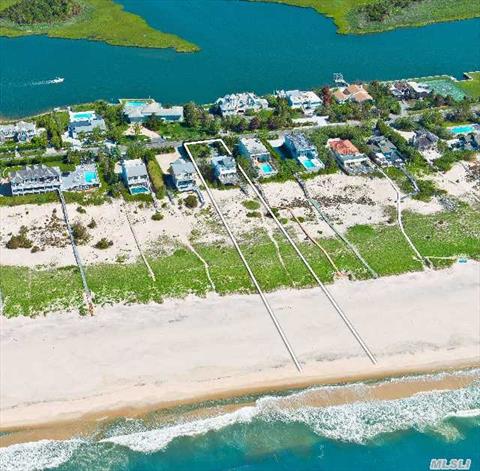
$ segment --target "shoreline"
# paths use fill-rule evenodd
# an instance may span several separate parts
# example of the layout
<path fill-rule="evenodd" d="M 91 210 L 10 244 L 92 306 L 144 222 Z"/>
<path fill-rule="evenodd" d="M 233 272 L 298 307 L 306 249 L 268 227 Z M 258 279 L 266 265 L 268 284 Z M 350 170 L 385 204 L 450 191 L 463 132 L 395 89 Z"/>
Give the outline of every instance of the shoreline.
<path fill-rule="evenodd" d="M 87 318 L 69 314 L 34 319 L 26 318 L 1 319 L 1 430 L 23 429 L 56 423 L 132 414 L 207 400 L 307 387 L 312 385 L 331 384 L 480 366 L 478 328 L 479 263 L 471 263 L 436 272 L 423 272 L 357 282 L 342 281 L 330 286 L 331 291 L 342 300 L 342 305 L 377 356 L 378 364 L 373 366 L 317 288 L 294 291 L 279 291 L 267 294 L 303 365 L 303 375 L 297 373 L 256 295 L 235 295 L 202 299 L 171 300 L 160 305 L 116 306 L 105 308 L 94 317 Z"/>
<path fill-rule="evenodd" d="M 0 437 L 0 448 L 16 444 L 44 439 L 51 440 L 63 440 L 79 436 L 87 436 L 97 431 L 99 427 L 121 417 L 136 418 L 144 418 L 152 413 L 160 411 L 175 414 L 177 409 L 184 406 L 191 406 L 192 410 L 182 415 L 184 419 L 195 420 L 211 417 L 212 408 L 216 415 L 237 410 L 243 407 L 254 405 L 258 397 L 266 395 L 282 396 L 288 401 L 288 394 L 294 394 L 301 391 L 307 394 L 304 404 L 320 407 L 349 404 L 357 401 L 372 400 L 394 400 L 401 399 L 425 392 L 452 390 L 467 387 L 480 379 L 480 359 L 453 361 L 449 364 L 433 364 L 416 367 L 406 367 L 393 370 L 385 369 L 374 372 L 360 372 L 344 376 L 313 377 L 296 381 L 293 378 L 237 388 L 232 390 L 218 391 L 194 397 L 157 403 L 143 403 L 117 408 L 105 409 L 85 414 L 61 419 L 55 418 L 47 422 L 31 423 L 15 427 L 0 425 L 0 432 L 7 434 Z M 321 388 L 332 386 L 339 388 L 325 395 Z M 349 390 L 355 386 L 362 387 L 361 391 Z M 217 405 L 221 401 L 227 403 Z"/>

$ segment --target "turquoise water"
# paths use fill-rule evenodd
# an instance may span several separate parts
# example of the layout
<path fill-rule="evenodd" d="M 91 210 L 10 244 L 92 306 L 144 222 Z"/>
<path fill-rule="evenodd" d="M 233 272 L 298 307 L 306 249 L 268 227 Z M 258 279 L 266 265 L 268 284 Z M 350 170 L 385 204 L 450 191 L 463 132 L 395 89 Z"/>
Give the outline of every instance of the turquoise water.
<path fill-rule="evenodd" d="M 97 179 L 97 173 L 93 171 L 86 171 L 84 176 L 86 184 L 87 183 L 92 183 L 96 181 Z"/>
<path fill-rule="evenodd" d="M 310 169 L 315 168 L 315 166 L 310 159 L 305 159 L 307 160 L 303 160 L 302 163 L 303 164 L 305 168 Z"/>
<path fill-rule="evenodd" d="M 94 113 L 90 112 L 76 112 L 78 113 L 73 113 L 73 119 L 79 120 L 86 119 L 84 120 L 92 119 L 94 115 Z"/>
<path fill-rule="evenodd" d="M 121 419 L 104 427 L 92 436 L 62 441 L 48 440 L 15 445 L 0 450 L 0 469 L 9 471 L 41 469 L 54 469 L 62 471 L 143 471 L 238 470 L 257 471 L 278 470 L 375 471 L 428 471 L 431 458 L 460 458 L 472 460 L 471 470 L 480 470 L 480 385 L 476 383 L 463 389 L 428 392 L 397 400 L 368 400 L 368 385 L 361 383 L 351 386 L 321 387 L 252 399 L 232 412 L 209 403 L 209 417 L 186 419 L 186 410 L 178 411 L 178 417 L 165 419 L 160 412 L 148 418 L 131 420 Z M 312 394 L 324 397 L 341 392 L 346 389 L 355 390 L 360 399 L 350 404 L 325 407 L 314 406 L 308 399 Z"/>
<path fill-rule="evenodd" d="M 125 102 L 125 106 L 134 107 L 139 107 L 143 106 L 148 102 L 146 101 L 136 100 L 138 101 L 129 101 Z"/>
<path fill-rule="evenodd" d="M 116 47 L 88 41 L 54 39 L 43 37 L 0 38 L 0 115 L 19 116 L 71 103 L 86 102 L 100 98 L 115 101 L 122 97 L 153 97 L 166 104 L 183 103 L 187 101 L 210 102 L 228 92 L 250 90 L 260 93 L 270 93 L 276 89 L 309 88 L 331 82 L 333 72 L 342 72 L 348 80 L 388 79 L 444 74 L 460 77 L 463 72 L 480 69 L 480 54 L 479 41 L 480 19 L 432 25 L 424 27 L 363 36 L 338 35 L 332 21 L 311 10 L 276 4 L 230 0 L 122 0 L 126 9 L 142 15 L 151 25 L 183 37 L 199 45 L 202 50 L 195 54 L 179 54 L 174 51 Z M 57 75 L 66 78 L 62 84 L 44 84 Z"/>
<path fill-rule="evenodd" d="M 130 189 L 131 194 L 135 195 L 137 194 L 141 194 L 148 193 L 148 189 L 143 187 L 134 187 Z"/>
<path fill-rule="evenodd" d="M 453 134 L 466 134 L 474 132 L 476 128 L 475 127 L 474 125 L 466 125 L 462 126 L 459 126 L 453 127 L 449 129 Z"/>
<path fill-rule="evenodd" d="M 261 168 L 264 174 L 268 174 L 273 172 L 273 169 L 270 164 L 266 163 L 262 163 L 261 166 Z"/>

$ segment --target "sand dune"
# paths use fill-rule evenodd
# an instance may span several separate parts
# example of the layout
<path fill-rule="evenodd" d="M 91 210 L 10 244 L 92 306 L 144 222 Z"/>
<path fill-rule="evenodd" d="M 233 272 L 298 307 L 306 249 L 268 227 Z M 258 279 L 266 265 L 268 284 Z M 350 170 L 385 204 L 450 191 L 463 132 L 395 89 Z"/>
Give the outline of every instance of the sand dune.
<path fill-rule="evenodd" d="M 371 364 L 319 289 L 274 292 L 267 295 L 303 367 L 302 375 L 296 371 L 257 295 L 216 296 L 169 301 L 161 305 L 114 306 L 100 309 L 95 317 L 79 317 L 69 312 L 35 319 L 23 318 L 1 319 L 1 427 L 5 429 L 62 420 L 72 420 L 89 414 L 101 416 L 116 410 L 120 413 L 181 401 L 193 401 L 213 395 L 228 396 L 256 389 L 273 389 L 288 386 L 340 381 L 357 378 L 383 376 L 480 364 L 480 263 L 469 262 L 443 271 L 432 271 L 358 282 L 341 281 L 329 287 L 378 359 L 378 365 Z"/>

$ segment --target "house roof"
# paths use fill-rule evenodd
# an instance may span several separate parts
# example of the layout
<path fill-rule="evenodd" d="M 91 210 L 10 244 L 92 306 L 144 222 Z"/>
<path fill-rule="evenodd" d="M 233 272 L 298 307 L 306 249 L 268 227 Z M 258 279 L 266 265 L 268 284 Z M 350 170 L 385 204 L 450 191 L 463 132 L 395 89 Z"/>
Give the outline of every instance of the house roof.
<path fill-rule="evenodd" d="M 236 171 L 236 163 L 233 157 L 229 156 L 222 155 L 218 156 L 214 156 L 212 159 L 212 164 L 215 166 L 222 167 L 229 170 L 235 169 Z"/>
<path fill-rule="evenodd" d="M 261 141 L 259 138 L 242 138 L 240 141 L 246 149 L 247 150 L 249 154 L 253 155 L 258 154 L 263 154 L 268 153 L 268 151 L 266 147 Z"/>
<path fill-rule="evenodd" d="M 29 180 L 45 178 L 60 178 L 60 173 L 57 168 L 45 166 L 41 164 L 36 165 L 28 166 L 24 168 L 10 173 L 9 176 L 10 181 L 14 183 L 21 183 L 22 181 Z"/>
<path fill-rule="evenodd" d="M 144 163 L 141 159 L 133 159 L 131 160 L 122 160 L 122 166 L 128 178 L 133 177 L 147 176 L 147 171 L 146 167 Z"/>
<path fill-rule="evenodd" d="M 298 151 L 302 150 L 303 149 L 310 149 L 314 148 L 314 146 L 306 136 L 302 133 L 294 133 L 290 134 L 286 134 L 285 137 L 286 141 L 288 139 L 297 150 Z"/>
<path fill-rule="evenodd" d="M 171 163 L 171 168 L 172 172 L 176 175 L 187 173 L 191 174 L 195 173 L 195 169 L 191 161 L 185 160 L 180 158 Z"/>
<path fill-rule="evenodd" d="M 349 155 L 358 154 L 359 150 L 349 140 L 335 139 L 334 140 L 330 140 L 328 144 L 330 148 L 340 155 Z"/>

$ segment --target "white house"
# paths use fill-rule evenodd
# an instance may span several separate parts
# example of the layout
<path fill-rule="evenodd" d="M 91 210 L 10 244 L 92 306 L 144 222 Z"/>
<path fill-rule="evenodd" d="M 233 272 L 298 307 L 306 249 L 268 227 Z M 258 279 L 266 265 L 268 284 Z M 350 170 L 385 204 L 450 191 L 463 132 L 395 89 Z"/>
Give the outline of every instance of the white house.
<path fill-rule="evenodd" d="M 147 169 L 144 163 L 141 159 L 134 159 L 130 160 L 122 160 L 121 164 L 122 170 L 122 177 L 131 194 L 135 195 L 136 194 L 148 193 L 150 190 L 150 184 Z"/>
<path fill-rule="evenodd" d="M 260 98 L 251 92 L 245 92 L 247 93 L 230 94 L 218 99 L 216 102 L 222 116 L 240 115 L 244 114 L 248 111 L 257 111 L 268 108 L 268 103 L 266 99 Z"/>
<path fill-rule="evenodd" d="M 302 133 L 285 134 L 285 145 L 292 157 L 296 159 L 303 167 L 305 171 L 312 172 L 324 169 L 325 167 L 324 163 L 318 158 L 318 152 L 316 146 Z"/>
<path fill-rule="evenodd" d="M 295 90 L 283 91 L 284 90 L 277 92 L 277 96 L 284 98 L 286 98 L 290 106 L 295 109 L 300 109 L 307 113 L 313 113 L 314 110 L 322 105 L 322 100 L 317 94 L 312 91 L 305 91 Z"/>
<path fill-rule="evenodd" d="M 75 112 L 69 111 L 69 117 L 70 121 L 68 127 L 68 131 L 71 138 L 77 139 L 81 133 L 87 134 L 90 133 L 95 129 L 98 129 L 102 131 L 106 131 L 106 125 L 104 120 L 101 116 L 97 115 L 95 111 L 91 110 L 89 111 L 85 111 Z"/>
<path fill-rule="evenodd" d="M 28 142 L 37 135 L 37 129 L 35 124 L 33 123 L 22 121 L 20 121 L 14 124 L 0 125 L 0 143 L 9 140 L 14 140 L 18 142 Z"/>

